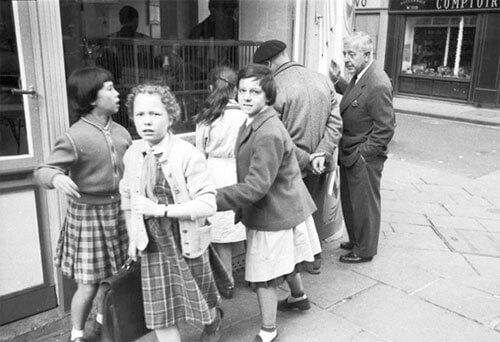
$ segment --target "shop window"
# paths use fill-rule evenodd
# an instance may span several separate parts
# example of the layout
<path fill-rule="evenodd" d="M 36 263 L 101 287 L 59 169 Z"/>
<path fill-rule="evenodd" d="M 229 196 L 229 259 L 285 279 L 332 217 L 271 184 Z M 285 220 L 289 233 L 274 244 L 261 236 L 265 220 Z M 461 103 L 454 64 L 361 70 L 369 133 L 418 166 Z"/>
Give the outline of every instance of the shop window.
<path fill-rule="evenodd" d="M 113 73 L 117 90 L 121 93 L 121 108 L 115 120 L 128 128 L 134 134 L 133 125 L 129 120 L 123 104 L 130 89 L 137 84 L 150 80 L 169 85 L 176 95 L 182 110 L 182 119 L 173 130 L 177 132 L 193 131 L 195 127 L 192 119 L 199 111 L 208 93 L 208 74 L 215 66 L 226 65 L 238 69 L 251 62 L 253 53 L 261 41 L 269 39 L 280 39 L 291 45 L 293 2 L 278 0 L 255 0 L 251 2 L 242 2 L 238 0 L 60 0 L 60 6 L 66 71 L 67 75 L 77 67 L 95 65 L 108 69 Z"/>
<path fill-rule="evenodd" d="M 474 42 L 476 27 L 476 16 L 437 16 L 435 17 L 407 17 L 401 70 L 403 75 L 411 75 L 441 78 L 455 78 L 467 80 L 471 77 Z"/>

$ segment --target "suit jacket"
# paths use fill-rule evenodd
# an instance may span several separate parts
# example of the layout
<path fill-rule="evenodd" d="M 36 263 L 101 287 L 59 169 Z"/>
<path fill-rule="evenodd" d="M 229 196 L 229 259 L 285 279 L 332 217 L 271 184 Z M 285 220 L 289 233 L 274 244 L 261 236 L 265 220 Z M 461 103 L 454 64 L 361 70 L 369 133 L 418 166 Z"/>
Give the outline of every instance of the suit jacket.
<path fill-rule="evenodd" d="M 348 167 L 354 164 L 360 156 L 367 160 L 382 155 L 387 156 L 387 146 L 393 137 L 395 125 L 395 117 L 393 108 L 392 89 L 391 83 L 385 72 L 377 67 L 374 61 L 354 86 L 350 83 L 340 103 L 340 110 L 343 121 L 343 136 L 340 143 L 339 159 L 341 164 Z"/>
<path fill-rule="evenodd" d="M 295 147 L 286 129 L 277 116 L 276 110 L 269 106 L 264 112 L 258 114 L 249 126 L 243 125 L 239 131 L 235 147 L 237 170 L 237 184 L 217 189 L 217 207 L 219 211 L 230 210 L 237 210 L 235 221 L 241 220 L 247 228 L 265 231 L 274 231 L 292 228 L 302 222 L 317 209 L 302 179 L 295 153 Z"/>

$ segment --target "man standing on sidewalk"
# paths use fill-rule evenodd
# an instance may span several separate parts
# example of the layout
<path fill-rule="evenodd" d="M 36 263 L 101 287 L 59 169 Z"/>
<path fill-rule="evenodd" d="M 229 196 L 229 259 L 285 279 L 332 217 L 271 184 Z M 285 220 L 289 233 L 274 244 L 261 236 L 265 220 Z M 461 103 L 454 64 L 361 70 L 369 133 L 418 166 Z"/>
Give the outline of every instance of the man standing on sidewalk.
<path fill-rule="evenodd" d="M 330 203 L 324 203 L 328 184 L 328 172 L 335 170 L 336 164 L 334 153 L 341 137 L 342 123 L 336 98 L 336 94 L 332 84 L 327 77 L 290 60 L 285 50 L 287 44 L 278 40 L 270 40 L 263 43 L 255 52 L 253 59 L 254 63 L 264 64 L 272 70 L 278 89 L 276 102 L 274 106 L 297 148 L 296 153 L 303 179 L 318 209 L 313 216 L 320 239 L 326 238 L 329 230 L 333 230 L 334 220 L 323 210 Z M 308 270 L 312 273 L 319 273 L 320 259 L 320 254 L 316 254 L 313 269 Z"/>
<path fill-rule="evenodd" d="M 387 158 L 387 147 L 393 136 L 395 125 L 391 83 L 386 73 L 375 65 L 373 58 L 373 42 L 369 35 L 363 32 L 356 32 L 345 39 L 344 48 L 344 60 L 346 68 L 352 75 L 352 79 L 344 93 L 340 105 L 340 109 L 344 126 L 343 136 L 340 143 L 339 157 L 341 174 L 341 196 L 343 212 L 346 226 L 350 241 L 341 244 L 341 248 L 351 250 L 348 254 L 341 256 L 340 261 L 346 263 L 370 262 L 377 253 L 381 216 L 380 184 L 384 163 Z"/>

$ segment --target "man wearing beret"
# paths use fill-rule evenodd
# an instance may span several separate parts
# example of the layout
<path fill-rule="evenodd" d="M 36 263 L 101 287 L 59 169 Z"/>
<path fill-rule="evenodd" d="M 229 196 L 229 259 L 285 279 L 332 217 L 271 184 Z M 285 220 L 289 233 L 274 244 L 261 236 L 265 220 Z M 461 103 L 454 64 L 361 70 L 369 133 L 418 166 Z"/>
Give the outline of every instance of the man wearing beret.
<path fill-rule="evenodd" d="M 335 170 L 336 164 L 334 154 L 342 134 L 342 121 L 340 115 L 335 91 L 331 82 L 327 77 L 290 60 L 285 50 L 287 44 L 278 40 L 270 40 L 261 44 L 253 56 L 253 62 L 266 65 L 272 70 L 278 88 L 276 101 L 274 106 L 297 148 L 296 153 L 303 179 L 318 208 L 313 217 L 320 240 L 328 237 L 327 233 L 333 229 L 334 220 L 323 211 L 325 197 L 328 186 L 328 172 Z M 319 273 L 320 254 L 317 254 L 313 269 L 308 270 L 312 273 Z"/>

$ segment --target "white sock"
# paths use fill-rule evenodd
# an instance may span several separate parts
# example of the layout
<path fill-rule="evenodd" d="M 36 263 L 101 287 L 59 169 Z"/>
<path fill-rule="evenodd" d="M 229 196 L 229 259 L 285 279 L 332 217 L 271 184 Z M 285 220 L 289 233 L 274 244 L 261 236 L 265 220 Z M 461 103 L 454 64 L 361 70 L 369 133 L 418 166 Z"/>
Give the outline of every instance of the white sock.
<path fill-rule="evenodd" d="M 307 297 L 304 293 L 301 297 L 297 297 L 289 296 L 287 299 L 288 303 L 293 303 L 306 299 Z"/>
<path fill-rule="evenodd" d="M 77 338 L 83 338 L 84 334 L 84 330 L 78 330 L 74 328 L 72 328 L 70 340 L 72 341 L 76 339 Z"/>
<path fill-rule="evenodd" d="M 103 315 L 101 313 L 97 313 L 96 316 L 96 321 L 100 324 L 102 325 L 103 323 Z"/>
<path fill-rule="evenodd" d="M 261 329 L 258 334 L 261 338 L 263 342 L 269 342 L 273 340 L 277 335 L 277 330 L 276 328 L 271 332 L 269 332 Z"/>

